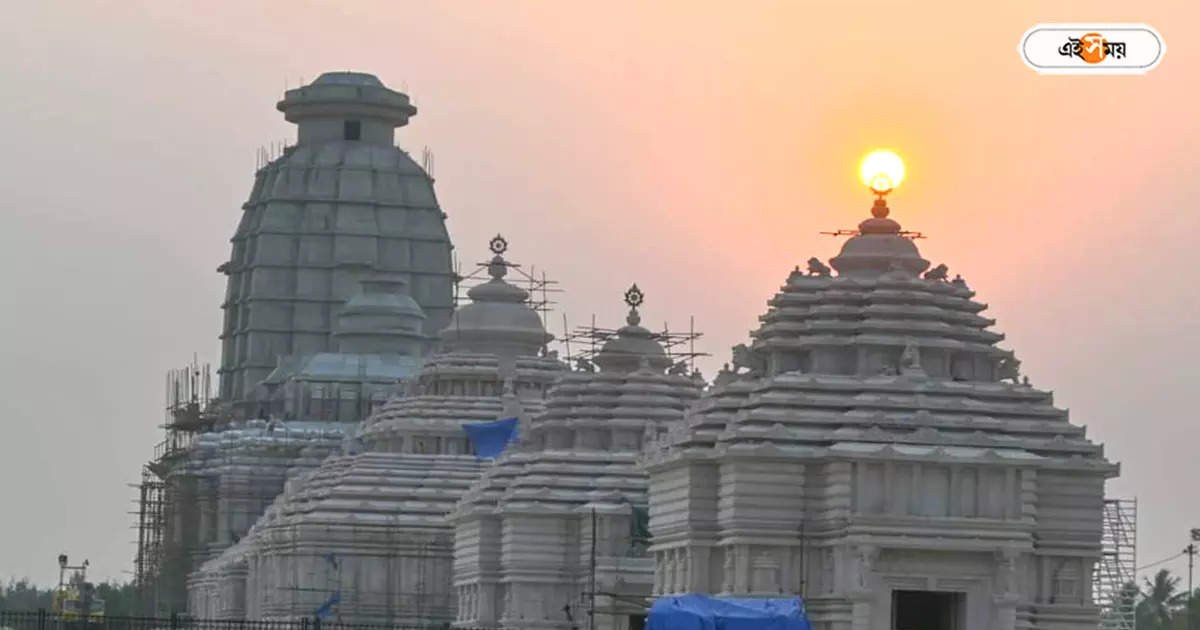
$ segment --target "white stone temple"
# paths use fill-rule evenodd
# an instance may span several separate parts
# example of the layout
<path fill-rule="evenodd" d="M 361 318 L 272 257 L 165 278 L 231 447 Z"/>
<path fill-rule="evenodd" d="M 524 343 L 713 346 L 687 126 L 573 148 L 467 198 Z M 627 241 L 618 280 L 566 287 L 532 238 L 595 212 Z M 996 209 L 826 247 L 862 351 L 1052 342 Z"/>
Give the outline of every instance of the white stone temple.
<path fill-rule="evenodd" d="M 492 241 L 495 255 L 487 267 L 492 279 L 467 291 L 471 302 L 457 309 L 440 336 L 440 351 L 429 359 L 406 395 L 392 399 L 364 423 L 350 452 L 328 458 L 316 471 L 294 481 L 244 539 L 191 576 L 188 608 L 213 618 L 282 620 L 311 617 L 326 604 L 330 619 L 341 623 L 443 624 L 455 619 L 455 600 L 451 589 L 452 531 L 444 517 L 480 473 L 485 463 L 476 456 L 463 428 L 465 423 L 539 414 L 548 388 L 565 366 L 544 351 L 551 338 L 528 302 L 528 292 L 504 281 L 509 265 L 501 255 L 506 245 L 500 237 Z"/>
<path fill-rule="evenodd" d="M 179 611 L 186 605 L 185 581 L 189 573 L 242 536 L 281 491 L 286 478 L 337 449 L 341 439 L 416 375 L 438 332 L 448 324 L 454 301 L 449 239 L 430 176 L 394 143 L 394 131 L 417 112 L 406 95 L 386 88 L 372 75 L 348 72 L 323 73 L 311 84 L 289 91 L 276 107 L 297 127 L 297 142 L 260 168 L 232 242 L 232 257 L 218 269 L 228 277 L 218 400 L 194 401 L 185 415 L 168 419 L 166 437 L 148 468 L 163 484 L 161 517 L 143 518 L 142 540 L 157 539 L 150 551 L 140 542 L 137 576 L 143 587 L 152 580 L 156 612 Z M 152 534 L 144 524 L 156 518 L 161 523 Z"/>
<path fill-rule="evenodd" d="M 1053 401 L 1052 395 L 1019 379 L 1014 354 L 996 346 L 1002 339 L 961 277 L 947 282 L 945 265 L 919 276 L 929 266 L 880 199 L 829 267 L 813 258 L 807 275 L 796 269 L 771 302 L 748 346 L 735 347 L 734 364 L 688 416 L 685 427 L 648 458 L 656 594 L 696 592 L 738 596 L 803 595 L 816 630 L 931 629 L 935 630 L 1096 629 L 1098 611 L 1092 603 L 1092 566 L 1100 557 L 1104 482 L 1118 470 Z"/>
<path fill-rule="evenodd" d="M 433 335 L 449 322 L 452 300 L 451 244 L 429 175 L 394 143 L 395 128 L 406 125 L 416 111 L 405 94 L 387 88 L 373 75 L 350 72 L 330 72 L 299 88 L 288 90 L 277 106 L 288 121 L 297 124 L 297 142 L 259 170 L 232 242 L 232 258 L 219 269 L 228 276 L 222 352 L 220 397 L 246 416 L 255 414 L 254 391 L 278 366 L 278 356 L 307 356 L 334 349 L 333 329 L 338 309 L 358 291 L 358 282 L 371 273 L 394 273 L 408 283 L 409 291 L 427 317 L 423 331 Z"/>
<path fill-rule="evenodd" d="M 450 518 L 454 525 L 454 584 L 458 601 L 457 626 L 500 628 L 583 628 L 625 630 L 644 615 L 651 589 L 653 561 L 646 552 L 648 540 L 636 533 L 637 511 L 647 506 L 647 477 L 638 464 L 644 445 L 681 420 L 685 408 L 698 397 L 702 383 L 688 376 L 663 373 L 672 363 L 651 332 L 641 326 L 637 307 L 643 298 L 635 285 L 626 296 L 631 308 L 627 324 L 602 346 L 591 367 L 563 374 L 548 396 L 543 414 L 533 416 L 517 447 L 506 450 L 462 499 Z M 594 626 L 587 619 L 595 611 Z"/>
<path fill-rule="evenodd" d="M 802 596 L 816 630 L 1082 630 L 1097 627 L 1092 568 L 1100 557 L 1104 481 L 1119 471 L 1046 392 L 1033 388 L 965 282 L 926 261 L 881 198 L 828 265 L 815 258 L 791 273 L 753 332 L 710 386 L 668 352 L 672 341 L 641 326 L 637 286 L 627 292 L 628 322 L 568 368 L 547 345 L 551 339 L 528 291 L 515 286 L 502 237 L 493 238 L 487 280 L 467 291 L 469 302 L 457 305 L 449 235 L 428 174 L 392 142 L 415 111 L 407 97 L 366 74 L 337 71 L 287 93 L 277 107 L 298 129 L 298 142 L 259 170 L 222 272 L 228 275 L 218 400 L 206 407 L 197 400 L 167 423 L 168 438 L 151 464 L 162 523 L 139 528 L 140 537 L 162 536 L 162 545 L 139 545 L 139 586 L 154 576 L 156 610 L 228 621 L 322 619 L 335 623 L 510 629 L 639 630 L 653 597 L 692 592 L 741 597 Z M 517 417 L 518 438 L 493 460 L 480 458 L 465 425 Z"/>

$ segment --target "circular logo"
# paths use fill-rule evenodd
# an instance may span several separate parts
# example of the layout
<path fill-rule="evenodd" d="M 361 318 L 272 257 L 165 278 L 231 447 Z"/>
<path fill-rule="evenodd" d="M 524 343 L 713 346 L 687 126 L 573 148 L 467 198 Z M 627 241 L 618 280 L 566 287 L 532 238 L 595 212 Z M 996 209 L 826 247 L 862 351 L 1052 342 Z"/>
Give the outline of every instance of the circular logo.
<path fill-rule="evenodd" d="M 1080 47 L 1078 56 L 1088 63 L 1093 64 L 1101 62 L 1107 55 L 1106 48 L 1107 40 L 1098 33 L 1093 33 L 1084 34 L 1080 39 Z"/>

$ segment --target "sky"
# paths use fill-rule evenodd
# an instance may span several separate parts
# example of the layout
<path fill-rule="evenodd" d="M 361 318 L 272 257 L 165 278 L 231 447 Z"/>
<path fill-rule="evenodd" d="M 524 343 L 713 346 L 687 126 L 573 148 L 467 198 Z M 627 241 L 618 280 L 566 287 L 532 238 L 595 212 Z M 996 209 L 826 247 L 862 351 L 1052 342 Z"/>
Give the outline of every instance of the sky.
<path fill-rule="evenodd" d="M 257 148 L 295 137 L 274 106 L 285 90 L 328 70 L 365 70 L 411 95 L 420 112 L 396 137 L 415 156 L 427 145 L 435 154 L 436 188 L 458 253 L 467 264 L 483 259 L 488 238 L 503 232 L 512 261 L 544 270 L 563 287 L 554 322 L 620 324 L 622 291 L 634 281 L 646 292 L 643 321 L 683 329 L 694 316 L 708 377 L 746 337 L 793 266 L 836 255 L 840 242 L 819 232 L 852 227 L 867 215 L 872 200 L 857 179 L 857 162 L 870 148 L 891 146 L 905 158 L 909 174 L 890 200 L 894 218 L 929 237 L 919 242 L 923 255 L 967 279 L 1035 385 L 1049 390 L 1122 469 L 1107 493 L 1139 500 L 1139 565 L 1176 555 L 1200 521 L 1195 392 L 1200 344 L 1197 289 L 1200 97 L 1200 2 L 848 2 L 602 2 L 166 2 L 49 0 L 13 4 L 0 24 L 0 131 L 1 267 L 0 322 L 6 351 L 0 356 L 0 575 L 55 582 L 57 553 L 90 560 L 93 578 L 125 580 L 132 568 L 135 484 L 161 433 L 164 373 L 192 359 L 217 363 L 223 276 L 217 274 L 251 185 Z M 1018 39 L 1034 23 L 1058 21 L 1146 22 L 1157 28 L 1169 47 L 1161 65 L 1145 76 L 1039 77 L 1017 55 Z M 1177 558 L 1160 566 L 1181 572 L 1187 563 Z"/>

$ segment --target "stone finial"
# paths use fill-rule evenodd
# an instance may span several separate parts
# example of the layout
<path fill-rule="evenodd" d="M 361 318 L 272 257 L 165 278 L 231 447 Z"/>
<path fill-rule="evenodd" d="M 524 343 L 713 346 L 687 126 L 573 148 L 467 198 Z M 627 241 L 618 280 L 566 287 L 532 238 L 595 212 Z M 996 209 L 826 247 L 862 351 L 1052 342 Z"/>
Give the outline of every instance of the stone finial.
<path fill-rule="evenodd" d="M 489 250 L 495 255 L 499 256 L 504 254 L 507 250 L 508 244 L 506 239 L 502 235 L 498 234 L 489 241 Z"/>
<path fill-rule="evenodd" d="M 960 274 L 956 274 L 954 278 L 951 282 L 953 285 L 964 288 L 967 288 L 967 284 Z"/>
<path fill-rule="evenodd" d="M 624 293 L 624 302 L 630 307 L 630 311 L 626 319 L 628 326 L 638 326 L 641 320 L 637 309 L 644 301 L 644 294 L 635 283 Z"/>

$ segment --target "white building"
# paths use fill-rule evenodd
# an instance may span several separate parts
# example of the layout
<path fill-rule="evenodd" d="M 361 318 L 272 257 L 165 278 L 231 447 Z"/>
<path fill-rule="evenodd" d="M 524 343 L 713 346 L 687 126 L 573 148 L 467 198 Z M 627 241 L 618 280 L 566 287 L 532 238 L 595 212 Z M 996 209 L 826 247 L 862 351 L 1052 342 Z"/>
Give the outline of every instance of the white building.
<path fill-rule="evenodd" d="M 411 294 L 428 318 L 423 331 L 433 335 L 448 323 L 452 302 L 451 244 L 429 175 L 394 143 L 396 128 L 406 125 L 416 112 L 407 95 L 387 88 L 373 75 L 350 72 L 330 72 L 299 88 L 288 90 L 277 106 L 288 121 L 297 124 L 297 143 L 260 168 L 232 242 L 231 259 L 218 269 L 228 276 L 222 343 L 220 399 L 237 407 L 243 417 L 255 413 L 254 390 L 277 366 L 277 356 L 305 356 L 333 350 L 335 318 L 339 308 L 357 292 L 359 281 L 374 273 L 393 273 L 406 281 Z"/>
<path fill-rule="evenodd" d="M 507 450 L 462 499 L 450 518 L 454 525 L 454 583 L 458 604 L 457 626 L 520 628 L 584 628 L 594 606 L 597 628 L 625 629 L 644 614 L 651 588 L 653 561 L 646 553 L 647 540 L 635 535 L 635 509 L 646 509 L 647 477 L 637 464 L 644 445 L 681 419 L 685 407 L 698 397 L 701 384 L 689 377 L 663 373 L 671 362 L 652 333 L 640 326 L 637 310 L 632 308 L 627 325 L 602 347 L 594 360 L 600 371 L 581 370 L 565 373 L 548 395 L 545 411 L 523 428 L 520 445 Z"/>
<path fill-rule="evenodd" d="M 509 265 L 501 256 L 503 240 L 488 268 L 491 279 L 467 292 L 472 301 L 457 310 L 441 335 L 441 351 L 429 358 L 408 394 L 390 401 L 364 423 L 351 452 L 328 458 L 315 472 L 296 480 L 243 541 L 193 575 L 190 599 L 193 615 L 203 611 L 221 618 L 288 619 L 310 617 L 326 604 L 331 620 L 349 623 L 433 624 L 449 622 L 456 616 L 451 588 L 452 531 L 443 518 L 470 484 L 478 478 L 485 463 L 475 456 L 462 425 L 540 412 L 547 389 L 564 367 L 544 350 L 549 338 L 538 316 L 527 303 L 527 292 L 503 280 Z"/>
<path fill-rule="evenodd" d="M 831 263 L 836 274 L 813 258 L 808 276 L 796 270 L 771 302 L 748 347 L 735 348 L 735 372 L 725 371 L 668 445 L 648 458 L 656 594 L 696 592 L 741 596 L 804 595 L 815 628 L 822 630 L 932 629 L 936 630 L 1095 629 L 1098 613 L 1092 602 L 1091 567 L 1099 559 L 1104 481 L 1118 471 L 1045 392 L 1018 381 L 1017 360 L 995 345 L 1003 339 L 961 278 L 946 282 L 945 266 L 919 276 L 929 265 L 880 201 Z"/>

